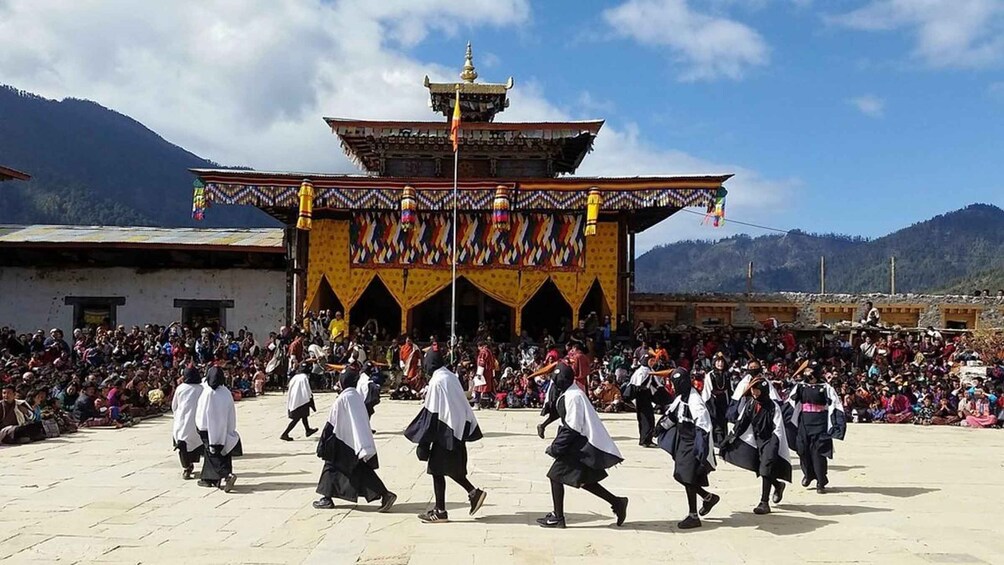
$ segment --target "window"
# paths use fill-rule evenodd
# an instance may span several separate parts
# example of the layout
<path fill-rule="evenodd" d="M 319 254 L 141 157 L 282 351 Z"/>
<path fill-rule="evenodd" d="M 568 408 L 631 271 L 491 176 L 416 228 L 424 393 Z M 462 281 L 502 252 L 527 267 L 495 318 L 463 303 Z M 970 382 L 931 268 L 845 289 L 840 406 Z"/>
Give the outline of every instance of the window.
<path fill-rule="evenodd" d="M 226 328 L 226 310 L 234 307 L 234 300 L 178 299 L 174 299 L 174 306 L 182 310 L 181 320 L 182 324 L 196 330 L 206 326 L 217 332 L 220 328 Z"/>
<path fill-rule="evenodd" d="M 109 328 L 114 327 L 117 322 L 117 307 L 125 304 L 125 297 L 89 297 L 67 296 L 64 300 L 64 304 L 73 306 L 73 329 L 82 328 L 95 328 L 101 326 Z"/>

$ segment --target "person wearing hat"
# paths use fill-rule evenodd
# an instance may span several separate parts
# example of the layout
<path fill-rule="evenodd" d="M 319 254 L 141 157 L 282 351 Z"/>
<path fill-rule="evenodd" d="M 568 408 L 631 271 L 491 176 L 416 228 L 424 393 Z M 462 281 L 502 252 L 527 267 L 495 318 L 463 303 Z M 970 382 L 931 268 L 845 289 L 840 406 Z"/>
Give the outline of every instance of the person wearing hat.
<path fill-rule="evenodd" d="M 467 443 L 477 441 L 483 437 L 476 418 L 458 376 L 447 368 L 440 352 L 431 350 L 423 359 L 424 371 L 431 375 L 422 409 L 405 431 L 404 436 L 417 445 L 416 453 L 420 461 L 427 461 L 427 473 L 432 476 L 435 501 L 434 507 L 418 516 L 420 520 L 429 524 L 449 521 L 445 502 L 446 476 L 466 490 L 470 506 L 470 515 L 474 515 L 482 506 L 487 494 L 472 484 L 467 477 Z"/>
<path fill-rule="evenodd" d="M 711 436 L 712 426 L 710 415 L 701 394 L 693 388 L 691 377 L 687 369 L 679 368 L 673 371 L 671 378 L 675 396 L 660 423 L 659 446 L 674 458 L 674 479 L 685 487 L 688 505 L 688 516 L 676 525 L 680 529 L 692 529 L 702 526 L 700 516 L 706 516 L 720 500 L 719 496 L 707 491 L 705 487 L 709 485 L 708 476 L 715 468 L 716 464 Z M 699 511 L 697 505 L 698 495 L 703 502 Z"/>
<path fill-rule="evenodd" d="M 622 526 L 625 520 L 628 503 L 627 497 L 617 497 L 598 483 L 607 477 L 606 470 L 622 462 L 623 458 L 586 395 L 574 382 L 575 373 L 567 364 L 558 363 L 551 373 L 552 386 L 558 394 L 555 409 L 562 421 L 556 436 L 545 452 L 555 459 L 547 475 L 550 481 L 553 506 L 553 511 L 536 521 L 539 525 L 546 528 L 565 528 L 564 499 L 565 485 L 585 490 L 609 503 L 616 518 L 616 526 Z"/>
<path fill-rule="evenodd" d="M 361 495 L 367 502 L 382 501 L 378 512 L 388 512 L 398 497 L 388 489 L 374 471 L 379 467 L 375 442 L 369 423 L 367 412 L 362 396 L 357 389 L 360 374 L 353 365 L 344 369 L 339 376 L 341 391 L 333 404 L 317 447 L 317 455 L 325 461 L 316 491 L 322 497 L 311 505 L 318 509 L 334 509 L 333 497 L 355 503 Z"/>
<path fill-rule="evenodd" d="M 762 491 L 759 505 L 753 510 L 756 515 L 770 514 L 771 491 L 774 490 L 773 503 L 781 503 L 785 487 L 784 482 L 791 482 L 792 472 L 789 449 L 781 407 L 769 394 L 770 383 L 764 377 L 759 377 L 751 382 L 744 395 L 750 397 L 733 430 L 723 442 L 720 453 L 724 460 L 741 468 L 755 472 L 762 480 Z"/>
<path fill-rule="evenodd" d="M 301 363 L 297 372 L 289 381 L 287 391 L 287 408 L 290 421 L 279 439 L 286 441 L 293 441 L 289 434 L 298 423 L 302 422 L 305 430 L 306 438 L 319 431 L 309 426 L 308 418 L 311 411 L 316 411 L 314 400 L 309 381 L 309 375 L 312 368 L 309 363 Z"/>

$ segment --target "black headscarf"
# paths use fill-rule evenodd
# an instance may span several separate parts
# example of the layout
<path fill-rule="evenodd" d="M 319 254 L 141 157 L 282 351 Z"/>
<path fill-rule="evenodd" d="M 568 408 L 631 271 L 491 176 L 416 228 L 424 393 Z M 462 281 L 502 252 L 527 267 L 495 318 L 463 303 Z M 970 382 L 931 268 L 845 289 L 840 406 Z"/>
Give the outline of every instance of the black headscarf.
<path fill-rule="evenodd" d="M 692 384 L 689 371 L 685 368 L 676 368 L 671 375 L 671 378 L 675 394 L 686 402 L 692 389 Z"/>
<path fill-rule="evenodd" d="M 184 384 L 195 385 L 201 384 L 202 380 L 202 375 L 198 368 L 192 366 L 185 369 L 184 376 Z"/>
<path fill-rule="evenodd" d="M 749 390 L 757 389 L 760 391 L 760 395 L 755 400 L 762 405 L 772 405 L 772 400 L 770 397 L 770 383 L 765 379 L 760 378 L 753 381 L 750 385 Z"/>
<path fill-rule="evenodd" d="M 206 374 L 206 382 L 211 389 L 216 389 L 225 383 L 225 376 L 222 368 L 214 366 L 209 369 Z"/>
<path fill-rule="evenodd" d="M 339 383 L 343 391 L 350 388 L 355 388 L 358 383 L 360 376 L 359 372 L 355 369 L 347 366 L 339 375 Z"/>
<path fill-rule="evenodd" d="M 426 373 L 430 375 L 440 368 L 446 366 L 441 354 L 437 351 L 431 351 L 425 355 L 423 362 L 423 368 Z"/>
<path fill-rule="evenodd" d="M 559 362 L 551 372 L 551 377 L 552 385 L 559 395 L 569 388 L 574 383 L 575 375 L 574 371 L 565 363 Z"/>

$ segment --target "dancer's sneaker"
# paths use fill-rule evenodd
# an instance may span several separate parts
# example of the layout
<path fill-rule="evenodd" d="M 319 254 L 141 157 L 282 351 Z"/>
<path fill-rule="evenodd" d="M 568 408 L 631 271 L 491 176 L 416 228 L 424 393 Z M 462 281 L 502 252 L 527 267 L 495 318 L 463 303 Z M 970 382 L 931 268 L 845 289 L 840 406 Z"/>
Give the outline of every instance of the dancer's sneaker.
<path fill-rule="evenodd" d="M 397 495 L 391 492 L 387 492 L 382 498 L 381 505 L 378 510 L 378 512 L 383 513 L 390 511 L 397 499 Z"/>
<path fill-rule="evenodd" d="M 422 522 L 429 523 L 443 523 L 448 522 L 448 514 L 445 510 L 441 511 L 435 509 L 431 509 L 425 513 L 417 515 Z"/>
<path fill-rule="evenodd" d="M 564 529 L 566 526 L 564 517 L 556 517 L 553 513 L 549 513 L 542 518 L 537 519 L 536 521 L 541 527 L 548 528 L 557 528 Z"/>
<path fill-rule="evenodd" d="M 806 488 L 810 488 L 809 487 L 813 481 L 814 480 L 807 478 L 809 477 L 804 477 L 801 482 L 801 485 Z"/>
<path fill-rule="evenodd" d="M 754 514 L 761 515 L 769 514 L 771 511 L 769 504 L 765 501 L 761 501 L 759 505 L 753 509 Z"/>
<path fill-rule="evenodd" d="M 335 506 L 332 499 L 328 497 L 322 497 L 312 503 L 313 508 L 318 509 L 333 509 Z"/>
<path fill-rule="evenodd" d="M 626 515 L 628 504 L 628 498 L 622 497 L 617 499 L 616 503 L 612 505 L 612 509 L 616 517 L 616 524 L 618 527 L 623 525 L 626 519 Z"/>
<path fill-rule="evenodd" d="M 279 439 L 285 441 L 293 441 L 293 438 L 286 434 L 282 434 Z"/>
<path fill-rule="evenodd" d="M 194 465 L 189 465 L 184 469 L 182 474 L 183 480 L 191 480 L 194 476 Z"/>
<path fill-rule="evenodd" d="M 306 432 L 306 437 L 310 437 L 311 436 L 319 431 L 317 428 L 313 428 L 315 429 L 308 429 Z"/>
<path fill-rule="evenodd" d="M 470 515 L 474 515 L 483 505 L 487 495 L 483 490 L 477 488 L 469 494 L 470 508 Z"/>
<path fill-rule="evenodd" d="M 699 512 L 700 516 L 705 516 L 719 503 L 721 499 L 719 495 L 713 493 L 706 499 L 704 499 L 702 506 Z"/>
<path fill-rule="evenodd" d="M 779 504 L 782 500 L 783 496 L 786 486 L 783 482 L 778 482 L 775 488 L 774 492 L 772 496 L 772 502 L 775 504 Z"/>
<path fill-rule="evenodd" d="M 225 492 L 230 493 L 237 479 L 237 476 L 231 472 L 225 479 L 224 483 L 221 488 Z"/>
<path fill-rule="evenodd" d="M 692 529 L 701 527 L 701 520 L 697 517 L 689 514 L 686 518 L 677 524 L 678 529 L 684 530 L 688 529 Z"/>

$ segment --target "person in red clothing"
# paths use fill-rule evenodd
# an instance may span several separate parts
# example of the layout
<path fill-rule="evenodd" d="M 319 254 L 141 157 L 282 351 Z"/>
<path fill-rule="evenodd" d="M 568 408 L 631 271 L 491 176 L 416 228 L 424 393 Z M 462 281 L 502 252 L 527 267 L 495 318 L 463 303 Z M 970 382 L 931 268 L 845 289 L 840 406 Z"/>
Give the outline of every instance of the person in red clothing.
<path fill-rule="evenodd" d="M 582 391 L 588 391 L 588 377 L 590 370 L 591 360 L 585 350 L 584 345 L 577 341 L 573 341 L 568 344 L 567 364 L 571 367 L 575 374 L 575 383 Z"/>
<path fill-rule="evenodd" d="M 486 341 L 478 341 L 478 353 L 476 364 L 475 384 L 474 389 L 474 410 L 480 410 L 483 399 L 489 399 L 493 398 L 495 389 L 494 384 L 495 373 L 497 364 L 495 357 Z"/>

